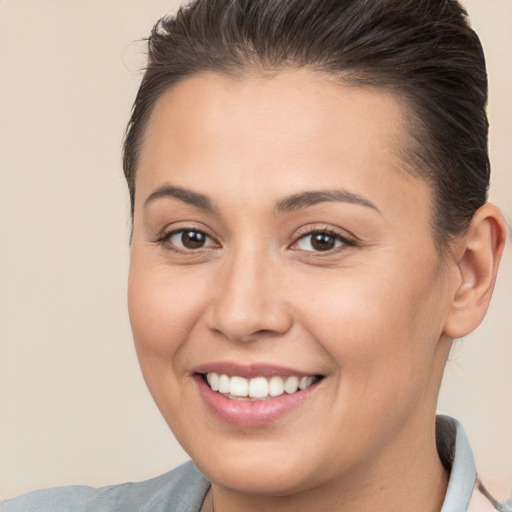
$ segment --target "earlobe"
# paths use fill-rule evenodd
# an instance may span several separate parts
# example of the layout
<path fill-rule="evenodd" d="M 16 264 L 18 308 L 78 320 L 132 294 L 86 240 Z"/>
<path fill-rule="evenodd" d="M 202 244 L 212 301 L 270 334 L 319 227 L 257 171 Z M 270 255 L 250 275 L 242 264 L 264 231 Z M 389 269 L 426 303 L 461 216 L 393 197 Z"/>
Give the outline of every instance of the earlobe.
<path fill-rule="evenodd" d="M 472 332 L 482 321 L 487 311 L 494 287 L 499 265 L 506 240 L 506 225 L 503 217 L 498 208 L 491 204 L 485 204 L 474 215 L 467 232 L 460 240 L 457 265 L 458 279 L 457 285 L 445 326 L 445 334 L 452 338 L 460 338 Z"/>

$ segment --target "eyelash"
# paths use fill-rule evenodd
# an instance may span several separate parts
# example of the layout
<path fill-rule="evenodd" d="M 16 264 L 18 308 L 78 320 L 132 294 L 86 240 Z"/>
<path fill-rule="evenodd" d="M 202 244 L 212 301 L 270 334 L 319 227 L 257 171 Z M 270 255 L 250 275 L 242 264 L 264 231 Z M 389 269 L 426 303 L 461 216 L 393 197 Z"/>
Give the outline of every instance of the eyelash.
<path fill-rule="evenodd" d="M 163 234 L 153 241 L 155 243 L 164 246 L 165 249 L 181 254 L 187 254 L 192 253 L 197 251 L 211 248 L 210 246 L 202 247 L 195 249 L 187 248 L 189 249 L 183 249 L 176 247 L 177 246 L 169 241 L 176 235 L 182 234 L 182 237 L 186 233 L 193 233 L 198 234 L 204 236 L 208 240 L 212 241 L 217 244 L 212 236 L 211 236 L 203 230 L 189 227 L 190 228 L 182 228 L 171 231 Z"/>
<path fill-rule="evenodd" d="M 297 236 L 294 242 L 289 245 L 289 249 L 301 251 L 306 254 L 315 256 L 324 254 L 328 255 L 348 247 L 357 247 L 358 245 L 356 241 L 341 234 L 331 229 L 326 228 L 322 229 L 316 228 L 305 231 Z M 203 250 L 209 250 L 213 246 L 203 246 L 196 249 L 190 248 L 186 249 L 178 248 L 175 244 L 169 243 L 172 237 L 179 234 L 192 233 L 198 234 L 213 242 L 218 244 L 210 235 L 201 229 L 191 228 L 181 228 L 165 233 L 152 241 L 155 243 L 163 246 L 168 250 L 181 254 L 188 254 Z M 293 246 L 297 245 L 299 242 L 315 235 L 322 235 L 333 238 L 337 242 L 341 242 L 338 246 L 324 251 L 318 250 L 308 250 L 294 249 Z"/>
<path fill-rule="evenodd" d="M 358 245 L 355 240 L 342 235 L 338 232 L 328 228 L 315 228 L 306 231 L 300 234 L 295 241 L 291 244 L 290 248 L 309 237 L 313 237 L 316 235 L 323 235 L 332 238 L 337 242 L 341 242 L 339 246 L 324 251 L 318 250 L 305 251 L 303 252 L 309 255 L 330 255 L 341 250 L 343 250 L 349 247 L 357 247 Z M 294 250 L 300 250 L 299 248 Z"/>

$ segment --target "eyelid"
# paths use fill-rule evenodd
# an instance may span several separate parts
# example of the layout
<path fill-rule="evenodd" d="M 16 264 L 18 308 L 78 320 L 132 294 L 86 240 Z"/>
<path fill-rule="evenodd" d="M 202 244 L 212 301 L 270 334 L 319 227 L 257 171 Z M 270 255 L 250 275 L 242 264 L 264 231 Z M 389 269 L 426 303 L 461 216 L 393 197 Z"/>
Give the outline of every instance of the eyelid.
<path fill-rule="evenodd" d="M 150 240 L 151 242 L 162 246 L 166 249 L 182 254 L 195 253 L 207 250 L 215 249 L 221 246 L 216 237 L 212 234 L 210 230 L 204 226 L 199 226 L 195 223 L 191 222 L 181 222 L 176 225 L 167 226 L 160 231 L 159 234 Z M 215 246 L 210 245 L 205 247 L 201 247 L 196 249 L 182 249 L 169 242 L 174 235 L 187 231 L 193 231 L 201 233 L 213 242 Z"/>
<path fill-rule="evenodd" d="M 211 237 L 206 233 L 197 229 L 188 229 L 184 228 L 186 229 L 180 229 L 170 232 L 165 236 L 166 240 L 170 240 L 176 236 L 176 235 L 193 232 L 194 233 L 198 233 L 204 236 L 205 238 L 205 244 L 208 243 L 207 241 L 213 242 L 215 245 L 215 242 L 212 237 Z M 197 248 L 197 250 L 209 247 L 212 245 L 204 245 L 204 246 Z M 182 249 L 185 250 L 195 250 L 193 249 Z"/>
<path fill-rule="evenodd" d="M 355 247 L 359 246 L 359 241 L 357 237 L 340 228 L 336 228 L 331 225 L 319 224 L 304 226 L 298 229 L 295 234 L 292 242 L 287 248 L 317 255 L 328 255 L 348 247 Z M 182 254 L 191 253 L 220 248 L 221 244 L 206 226 L 199 226 L 194 222 L 181 222 L 176 225 L 166 226 L 161 232 L 149 241 L 166 247 L 165 248 Z M 292 247 L 299 242 L 298 241 L 314 234 L 326 234 L 335 238 L 340 241 L 343 245 L 324 251 L 309 251 Z M 182 249 L 173 244 L 167 243 L 172 236 L 185 231 L 194 231 L 202 233 L 213 242 L 215 246 L 210 245 L 194 249 Z"/>
<path fill-rule="evenodd" d="M 302 251 L 306 253 L 312 253 L 316 255 L 328 255 L 347 247 L 355 247 L 359 246 L 359 239 L 345 230 L 338 229 L 326 224 L 323 225 L 309 225 L 298 229 L 294 237 L 294 241 L 290 244 L 289 248 L 293 250 L 302 250 L 300 249 L 293 249 L 293 246 L 297 244 L 299 240 L 317 234 L 325 234 L 334 237 L 342 242 L 342 246 L 333 248 L 333 249 L 325 251 Z"/>

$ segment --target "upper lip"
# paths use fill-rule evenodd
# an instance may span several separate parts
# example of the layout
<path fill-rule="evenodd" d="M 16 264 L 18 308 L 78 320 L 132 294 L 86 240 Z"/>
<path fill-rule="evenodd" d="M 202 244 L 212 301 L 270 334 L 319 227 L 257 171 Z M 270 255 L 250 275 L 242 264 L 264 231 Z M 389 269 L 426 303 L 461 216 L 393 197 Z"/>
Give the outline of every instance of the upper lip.
<path fill-rule="evenodd" d="M 294 376 L 301 377 L 319 375 L 317 372 L 306 371 L 295 369 L 288 367 L 269 364 L 239 364 L 231 362 L 212 362 L 199 365 L 192 369 L 191 373 L 196 374 L 206 374 L 214 372 L 218 374 L 224 374 L 230 376 L 237 376 L 249 379 L 256 377 L 266 377 L 279 376 L 283 377 Z"/>

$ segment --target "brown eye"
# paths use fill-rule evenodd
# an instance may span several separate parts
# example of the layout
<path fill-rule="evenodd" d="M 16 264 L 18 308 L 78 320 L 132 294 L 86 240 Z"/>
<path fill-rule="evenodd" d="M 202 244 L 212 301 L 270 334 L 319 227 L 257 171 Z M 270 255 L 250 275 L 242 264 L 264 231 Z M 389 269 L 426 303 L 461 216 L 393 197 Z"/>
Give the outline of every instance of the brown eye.
<path fill-rule="evenodd" d="M 335 237 L 331 235 L 322 233 L 318 233 L 311 236 L 311 244 L 312 248 L 318 251 L 326 251 L 334 248 L 336 243 Z"/>
<path fill-rule="evenodd" d="M 183 231 L 181 235 L 181 242 L 184 247 L 191 249 L 195 249 L 200 248 L 204 246 L 206 240 L 206 236 L 202 233 L 198 231 Z"/>
<path fill-rule="evenodd" d="M 302 236 L 297 241 L 294 245 L 294 248 L 304 251 L 311 252 L 325 252 L 333 250 L 344 245 L 354 245 L 351 241 L 347 240 L 339 235 L 328 231 L 315 231 Z"/>
<path fill-rule="evenodd" d="M 212 239 L 202 231 L 191 229 L 182 229 L 171 234 L 167 239 L 170 244 L 181 250 L 195 250 L 216 245 L 215 244 Z"/>

